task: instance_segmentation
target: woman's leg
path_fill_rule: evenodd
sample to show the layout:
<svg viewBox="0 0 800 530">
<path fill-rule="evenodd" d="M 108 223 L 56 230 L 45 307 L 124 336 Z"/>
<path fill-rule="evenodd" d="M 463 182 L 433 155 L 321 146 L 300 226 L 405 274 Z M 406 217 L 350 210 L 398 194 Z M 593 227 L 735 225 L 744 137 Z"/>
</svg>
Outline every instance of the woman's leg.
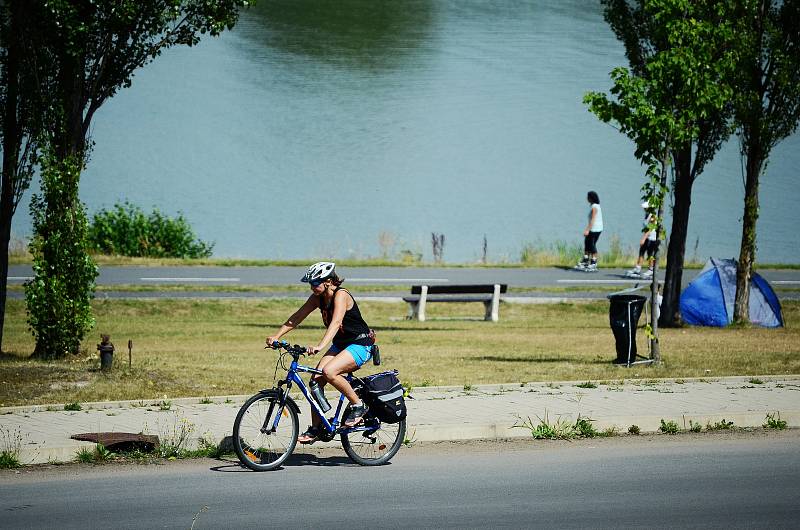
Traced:
<svg viewBox="0 0 800 530">
<path fill-rule="evenodd" d="M 313 443 L 317 440 L 318 436 L 314 431 L 321 429 L 322 421 L 315 409 L 311 407 L 312 424 L 310 430 L 302 434 L 298 438 L 298 442 L 302 444 L 308 444 Z M 316 368 L 325 372 L 326 367 L 332 363 L 338 355 L 346 352 L 340 352 L 334 348 L 331 348 L 319 361 Z M 322 389 L 328 381 L 324 375 L 314 375 L 312 377 Z M 350 389 L 352 393 L 352 387 Z"/>
<path fill-rule="evenodd" d="M 342 374 L 353 372 L 359 368 L 350 352 L 345 349 L 326 362 L 322 368 L 325 379 L 329 382 L 338 390 L 353 404 L 359 404 L 360 400 L 350 384 Z"/>
<path fill-rule="evenodd" d="M 589 236 L 590 238 L 590 251 L 592 263 L 596 263 L 597 259 L 597 249 L 596 245 L 601 233 L 602 232 L 590 232 Z"/>
</svg>

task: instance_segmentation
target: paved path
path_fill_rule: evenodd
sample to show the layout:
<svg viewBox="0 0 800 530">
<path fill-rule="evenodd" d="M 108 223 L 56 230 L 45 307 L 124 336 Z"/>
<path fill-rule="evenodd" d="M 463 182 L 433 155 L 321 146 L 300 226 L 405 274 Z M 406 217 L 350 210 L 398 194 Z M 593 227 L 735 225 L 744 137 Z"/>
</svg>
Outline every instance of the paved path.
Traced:
<svg viewBox="0 0 800 530">
<path fill-rule="evenodd" d="M 534 301 L 538 299 L 567 298 L 606 298 L 606 291 L 581 291 L 580 287 L 617 287 L 621 290 L 636 285 L 646 286 L 647 282 L 625 278 L 625 269 L 603 269 L 599 272 L 590 274 L 556 267 L 539 268 L 371 267 L 350 268 L 342 267 L 339 271 L 356 293 L 377 298 L 396 298 L 407 291 L 409 285 L 425 283 L 435 285 L 474 283 L 504 283 L 512 287 L 552 289 L 547 291 L 511 295 L 506 297 L 506 301 Z M 237 292 L 233 289 L 248 286 L 276 286 L 297 285 L 305 267 L 116 267 L 104 266 L 100 268 L 97 284 L 108 287 L 133 285 L 155 287 L 154 291 L 105 291 L 98 293 L 99 297 L 256 297 L 283 296 L 280 292 L 265 293 L 252 291 Z M 800 270 L 778 269 L 759 272 L 778 290 L 779 298 L 800 298 Z M 156 287 L 170 285 L 195 286 L 230 286 L 232 291 L 199 291 L 159 292 Z M 8 285 L 19 285 L 31 277 L 30 266 L 10 266 Z M 398 287 L 395 292 L 385 291 L 369 293 L 358 285 L 390 285 Z M 687 268 L 682 276 L 685 287 L 700 270 Z M 20 291 L 11 291 L 8 296 L 15 298 L 23 297 Z M 571 290 L 553 292 L 552 288 L 571 288 Z M 296 291 L 288 296 L 303 296 Z"/>
<path fill-rule="evenodd" d="M 596 388 L 579 388 L 576 382 L 478 386 L 469 390 L 460 387 L 412 388 L 413 399 L 409 400 L 408 439 L 420 441 L 515 438 L 531 436 L 530 430 L 515 426 L 530 420 L 535 425 L 545 419 L 552 425 L 560 420 L 574 423 L 578 416 L 592 419 L 597 430 L 615 426 L 623 433 L 632 425 L 638 425 L 643 432 L 657 431 L 662 419 L 676 421 L 681 428 L 688 428 L 690 420 L 705 426 L 725 419 L 741 427 L 759 427 L 765 422 L 766 414 L 776 412 L 793 427 L 800 427 L 800 376 L 782 378 L 761 376 L 762 384 L 752 383 L 748 377 L 734 377 L 710 380 L 627 382 L 620 384 L 600 385 Z M 199 437 L 205 435 L 217 441 L 230 434 L 235 415 L 246 397 L 242 396 L 215 397 L 212 404 L 201 404 L 198 398 L 173 399 L 169 411 L 161 411 L 158 400 L 84 404 L 85 410 L 74 412 L 63 411 L 63 406 L 14 407 L 0 408 L 0 428 L 6 433 L 20 432 L 22 437 L 21 462 L 71 461 L 80 447 L 93 444 L 71 440 L 69 436 L 76 433 L 117 431 L 171 436 L 188 420 L 193 428 L 189 443 L 195 446 Z M 302 403 L 301 426 L 309 421 L 308 404 Z M 620 368 L 620 376 L 627 374 Z"/>
</svg>

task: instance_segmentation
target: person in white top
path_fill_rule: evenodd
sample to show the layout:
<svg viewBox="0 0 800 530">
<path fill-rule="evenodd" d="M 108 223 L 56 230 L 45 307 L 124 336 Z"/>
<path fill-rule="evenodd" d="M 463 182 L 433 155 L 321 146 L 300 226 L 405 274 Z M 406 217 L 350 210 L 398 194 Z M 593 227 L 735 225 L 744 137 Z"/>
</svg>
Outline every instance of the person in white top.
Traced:
<svg viewBox="0 0 800 530">
<path fill-rule="evenodd" d="M 597 249 L 596 244 L 603 229 L 603 220 L 599 197 L 595 191 L 589 191 L 587 195 L 587 200 L 591 205 L 588 217 L 588 224 L 583 232 L 584 238 L 584 254 L 583 258 L 576 267 L 576 269 L 591 272 L 597 271 Z"/>
<path fill-rule="evenodd" d="M 654 214 L 648 212 L 650 206 L 647 200 L 640 205 L 645 211 L 643 224 L 642 235 L 640 242 L 638 259 L 633 269 L 627 272 L 627 276 L 634 277 L 639 277 L 647 279 L 652 277 L 653 273 L 653 266 L 655 253 L 659 246 L 656 229 L 651 229 L 650 225 L 654 222 L 655 218 Z M 643 274 L 641 271 L 642 264 L 646 253 L 649 267 Z"/>
</svg>

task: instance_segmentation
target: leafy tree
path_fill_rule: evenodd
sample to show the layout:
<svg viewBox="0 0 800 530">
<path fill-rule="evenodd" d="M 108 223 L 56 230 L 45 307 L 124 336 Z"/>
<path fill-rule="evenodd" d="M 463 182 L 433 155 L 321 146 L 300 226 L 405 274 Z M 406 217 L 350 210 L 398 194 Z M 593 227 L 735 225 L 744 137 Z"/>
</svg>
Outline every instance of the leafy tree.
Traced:
<svg viewBox="0 0 800 530">
<path fill-rule="evenodd" d="M 79 201 L 76 181 L 80 175 L 82 160 L 75 156 L 62 161 L 49 154 L 43 158 L 41 172 L 42 194 L 33 196 L 31 202 L 34 236 L 30 246 L 33 257 L 34 279 L 26 283 L 25 288 L 29 324 L 36 341 L 34 356 L 45 359 L 55 359 L 78 351 L 81 341 L 94 324 L 90 303 L 93 296 L 97 267 L 86 251 L 86 236 L 88 224 L 83 205 Z"/>
<path fill-rule="evenodd" d="M 35 60 L 34 71 L 40 72 L 37 98 L 50 103 L 40 118 L 45 123 L 43 141 L 53 157 L 48 166 L 54 174 L 69 174 L 69 178 L 61 179 L 60 186 L 75 188 L 60 190 L 64 197 L 77 197 L 80 173 L 87 162 L 89 132 L 92 120 L 97 110 L 121 88 L 130 86 L 135 71 L 161 54 L 164 49 L 177 45 L 193 46 L 198 43 L 202 34 L 218 35 L 237 21 L 239 8 L 250 3 L 246 0 L 28 0 L 27 5 L 37 15 L 26 19 L 26 31 L 36 52 L 31 56 Z M 42 269 L 61 276 L 56 285 L 87 281 L 87 275 L 70 275 L 54 266 L 64 258 L 50 245 L 40 245 Z M 65 323 L 46 319 L 55 316 L 44 313 L 31 319 L 32 324 L 43 329 L 58 325 L 71 327 Z M 48 225 L 48 238 L 71 240 L 70 227 L 64 227 L 65 233 L 59 233 L 60 225 Z M 86 260 L 85 245 L 75 240 L 68 248 L 75 253 L 71 259 L 77 262 Z M 58 207 L 78 209 L 61 214 L 76 220 L 81 215 L 79 203 L 63 200 Z M 63 351 L 50 350 L 50 345 L 39 343 L 44 334 L 38 333 L 36 351 L 42 355 L 63 355 Z M 63 291 L 79 293 L 91 286 L 91 282 L 65 287 Z M 50 194 L 44 193 L 43 200 L 47 201 Z"/>
<path fill-rule="evenodd" d="M 177 45 L 197 45 L 202 34 L 218 35 L 226 29 L 231 29 L 237 20 L 239 7 L 249 5 L 248 0 L 122 0 L 106 1 L 84 0 L 35 0 L 46 11 L 36 28 L 43 37 L 56 82 L 52 100 L 58 103 L 51 111 L 55 125 L 50 139 L 58 157 L 73 153 L 84 155 L 89 128 L 96 111 L 121 88 L 130 86 L 135 71 L 155 58 L 168 48 Z"/>
<path fill-rule="evenodd" d="M 766 167 L 771 150 L 781 141 L 795 131 L 800 120 L 800 0 L 739 0 L 735 14 L 739 47 L 739 64 L 732 84 L 736 89 L 734 120 L 738 131 L 745 175 L 745 190 L 743 223 L 733 320 L 740 322 L 749 321 L 749 285 L 756 254 L 756 224 L 759 213 L 759 179 Z"/>
<path fill-rule="evenodd" d="M 724 14 L 730 11 L 731 0 L 715 2 L 710 0 L 600 0 L 604 7 L 604 17 L 625 48 L 630 67 L 627 76 L 640 79 L 641 101 L 632 96 L 631 105 L 652 105 L 653 123 L 644 115 L 621 130 L 636 141 L 638 158 L 648 164 L 642 157 L 643 145 L 662 144 L 666 151 L 654 157 L 669 161 L 672 171 L 672 193 L 674 199 L 663 298 L 660 310 L 660 325 L 671 326 L 679 322 L 679 303 L 693 184 L 730 134 L 728 119 L 731 109 L 727 99 L 727 89 L 720 83 L 731 67 L 731 27 Z M 630 118 L 623 113 L 618 116 L 606 114 L 607 121 L 622 123 Z M 620 89 L 631 90 L 634 86 L 624 87 L 627 80 L 612 72 L 615 85 L 621 83 Z M 677 129 L 657 122 L 671 113 Z M 612 112 L 623 112 L 623 106 L 611 107 Z M 594 96 L 592 100 L 595 105 L 600 101 Z M 592 110 L 596 112 L 602 109 L 596 106 Z"/>
<path fill-rule="evenodd" d="M 33 13 L 30 3 L 24 0 L 10 0 L 0 3 L 0 137 L 2 141 L 2 182 L 0 186 L 0 351 L 2 351 L 2 343 L 7 292 L 8 256 L 12 220 L 22 196 L 29 186 L 34 171 L 42 126 L 42 110 L 45 106 L 39 97 L 36 82 L 40 77 L 35 69 L 37 63 L 34 59 L 37 52 L 31 45 L 30 24 Z"/>
</svg>

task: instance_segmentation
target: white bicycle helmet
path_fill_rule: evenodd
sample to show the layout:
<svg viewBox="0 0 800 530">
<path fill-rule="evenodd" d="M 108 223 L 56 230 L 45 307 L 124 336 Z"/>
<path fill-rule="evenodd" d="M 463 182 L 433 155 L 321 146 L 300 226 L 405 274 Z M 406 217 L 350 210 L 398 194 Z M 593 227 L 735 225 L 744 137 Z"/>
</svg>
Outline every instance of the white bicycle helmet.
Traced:
<svg viewBox="0 0 800 530">
<path fill-rule="evenodd" d="M 331 262 L 319 262 L 310 266 L 305 275 L 301 279 L 301 281 L 306 283 L 317 280 L 323 280 L 329 277 L 334 271 L 335 267 L 335 263 Z"/>
</svg>

